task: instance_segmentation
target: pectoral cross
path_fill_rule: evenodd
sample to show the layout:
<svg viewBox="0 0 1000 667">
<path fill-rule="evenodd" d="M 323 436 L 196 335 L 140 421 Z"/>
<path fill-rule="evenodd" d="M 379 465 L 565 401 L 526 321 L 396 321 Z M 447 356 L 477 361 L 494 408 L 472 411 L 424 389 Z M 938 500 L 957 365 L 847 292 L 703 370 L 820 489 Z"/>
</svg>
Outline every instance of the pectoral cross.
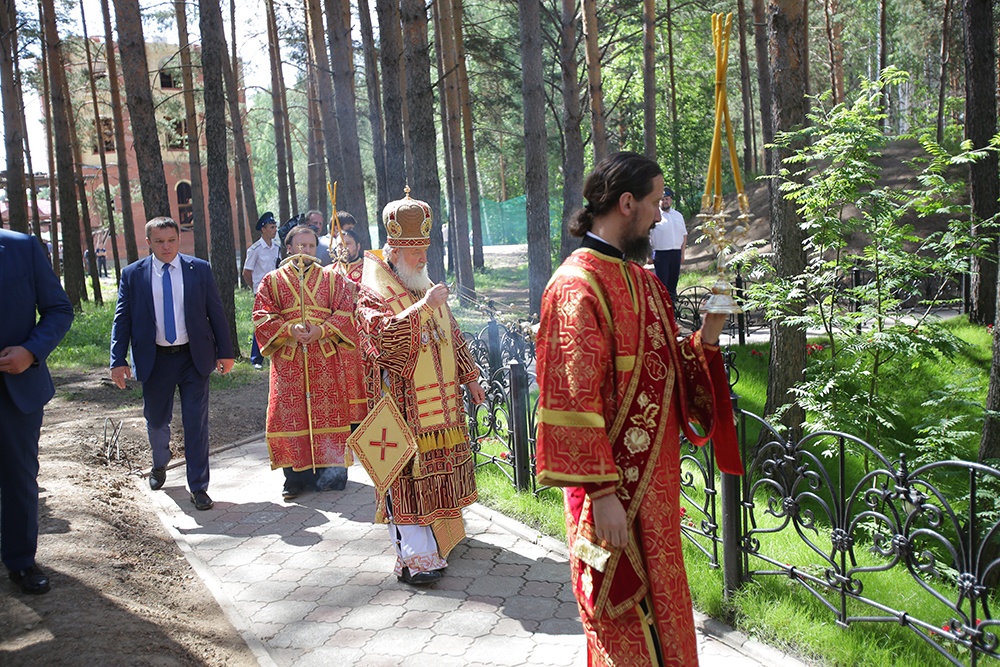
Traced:
<svg viewBox="0 0 1000 667">
<path fill-rule="evenodd" d="M 390 447 L 394 448 L 398 446 L 398 443 L 394 442 L 387 442 L 387 429 L 383 427 L 382 431 L 381 440 L 377 441 L 370 441 L 369 446 L 381 448 L 380 454 L 380 460 L 385 460 L 385 451 L 386 447 Z"/>
</svg>

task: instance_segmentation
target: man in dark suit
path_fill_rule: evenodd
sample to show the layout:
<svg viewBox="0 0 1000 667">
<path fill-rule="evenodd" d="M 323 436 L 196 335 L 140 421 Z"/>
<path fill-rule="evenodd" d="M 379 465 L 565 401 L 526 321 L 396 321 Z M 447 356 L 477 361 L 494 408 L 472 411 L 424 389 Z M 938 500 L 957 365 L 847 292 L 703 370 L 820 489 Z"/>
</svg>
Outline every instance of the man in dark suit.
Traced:
<svg viewBox="0 0 1000 667">
<path fill-rule="evenodd" d="M 209 264 L 203 260 L 179 254 L 179 228 L 175 220 L 159 216 L 146 224 L 146 239 L 152 255 L 128 266 L 122 273 L 111 338 L 111 376 L 116 385 L 123 389 L 131 373 L 126 356 L 130 344 L 137 377 L 143 388 L 144 415 L 154 464 L 149 478 L 150 489 L 159 490 L 165 482 L 166 466 L 170 459 L 170 428 L 175 388 L 180 390 L 188 485 L 192 502 L 198 510 L 209 510 L 214 504 L 207 492 L 209 481 L 208 432 L 209 376 L 214 369 L 225 375 L 234 365 L 234 353 L 217 286 Z"/>
<path fill-rule="evenodd" d="M 46 593 L 49 589 L 49 578 L 35 563 L 38 533 L 38 442 L 45 403 L 55 394 L 45 361 L 69 329 L 73 319 L 73 309 L 49 263 L 42 245 L 33 237 L 0 229 L 0 310 L 5 321 L 0 328 L 0 468 L 0 558 L 8 569 L 9 577 L 26 593 Z"/>
</svg>

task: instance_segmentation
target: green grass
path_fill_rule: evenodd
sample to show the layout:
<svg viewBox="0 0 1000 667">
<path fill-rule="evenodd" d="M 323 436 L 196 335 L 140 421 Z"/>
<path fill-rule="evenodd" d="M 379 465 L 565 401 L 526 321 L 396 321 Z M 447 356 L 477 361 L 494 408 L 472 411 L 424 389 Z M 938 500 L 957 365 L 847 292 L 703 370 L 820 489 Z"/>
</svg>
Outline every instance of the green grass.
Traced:
<svg viewBox="0 0 1000 667">
<path fill-rule="evenodd" d="M 76 313 L 71 329 L 60 344 L 48 358 L 47 363 L 52 370 L 83 370 L 97 368 L 108 368 L 110 361 L 110 337 L 117 297 L 113 278 L 101 280 L 104 303 L 98 307 L 92 300 L 83 303 L 81 312 Z M 248 360 L 250 345 L 249 339 L 252 328 L 251 313 L 254 295 L 248 290 L 236 290 L 234 298 L 240 349 L 244 359 L 236 363 L 232 371 L 224 377 L 214 372 L 210 380 L 212 389 L 222 390 L 249 384 L 260 376 L 260 372 L 253 369 Z M 88 294 L 92 294 L 88 278 Z"/>
<path fill-rule="evenodd" d="M 704 555 L 685 539 L 684 548 L 689 583 L 696 607 L 714 617 L 727 620 L 741 630 L 767 644 L 791 651 L 821 665 L 875 667 L 945 664 L 940 654 L 899 622 L 855 623 L 846 628 L 839 626 L 830 610 L 799 584 L 784 576 L 758 576 L 730 599 L 724 598 L 722 570 L 710 568 Z M 977 382 L 984 399 L 991 358 L 989 333 L 982 327 L 971 325 L 957 317 L 945 325 L 967 344 L 955 359 L 912 365 L 905 381 L 890 382 L 894 400 L 903 407 L 904 419 L 911 421 L 922 416 L 921 402 L 930 390 L 959 382 Z M 482 502 L 559 539 L 565 539 L 561 494 L 553 488 L 539 498 L 515 491 L 510 481 L 487 465 L 477 473 Z M 923 590 L 903 566 L 897 566 L 886 572 L 859 574 L 866 596 L 931 623 L 944 624 L 951 617 L 947 608 Z M 733 348 L 740 375 L 736 390 L 740 408 L 762 415 L 766 397 L 769 345 L 764 343 Z M 823 563 L 792 529 L 762 537 L 762 551 L 781 563 L 790 563 L 822 579 Z M 860 602 L 849 601 L 848 614 L 858 616 L 878 616 L 880 612 Z M 864 473 L 861 460 L 853 458 L 846 461 L 846 475 L 850 484 Z M 860 565 L 875 566 L 885 564 L 869 552 L 865 544 L 856 549 Z M 817 544 L 829 543 L 828 529 L 818 526 Z M 778 520 L 758 512 L 759 525 L 774 525 Z M 954 597 L 954 590 L 935 582 L 946 599 Z M 837 467 L 832 465 L 831 476 L 837 484 Z M 960 659 L 963 648 L 950 647 Z M 756 431 L 748 432 L 750 442 L 756 441 Z M 837 597 L 826 597 L 837 607 Z M 975 449 L 969 448 L 970 458 L 975 458 Z M 759 561 L 751 567 L 765 567 Z"/>
<path fill-rule="evenodd" d="M 942 658 L 909 630 L 895 623 L 857 623 L 845 629 L 835 624 L 833 615 L 816 598 L 785 576 L 758 576 L 728 601 L 723 595 L 722 570 L 710 568 L 703 554 L 684 539 L 684 549 L 689 582 L 696 607 L 715 617 L 727 620 L 746 633 L 770 645 L 785 648 L 823 665 L 872 667 L 944 664 Z M 903 415 L 897 437 L 904 439 L 925 410 L 919 406 L 930 390 L 958 383 L 975 383 L 984 399 L 991 360 L 990 335 L 984 327 L 970 325 L 961 316 L 945 324 L 957 336 L 968 343 L 954 359 L 912 364 L 889 384 Z M 495 464 L 479 467 L 477 477 L 481 502 L 554 538 L 565 539 L 562 492 L 555 488 L 537 494 L 519 493 Z M 62 345 L 49 357 L 52 367 L 107 367 L 114 302 L 113 279 L 104 292 L 107 303 L 101 308 L 86 303 Z M 920 588 L 904 568 L 897 566 L 891 571 L 863 575 L 864 594 L 923 619 L 944 623 L 949 616 L 946 609 Z M 761 415 L 766 399 L 768 343 L 734 347 L 740 378 L 736 387 L 740 408 Z M 817 576 L 822 576 L 821 562 L 791 529 L 761 538 L 763 551 L 783 563 L 792 563 Z M 527 267 L 490 269 L 477 275 L 477 286 L 481 296 L 527 283 Z M 237 325 L 242 353 L 249 354 L 251 294 L 242 289 L 236 293 Z M 213 373 L 212 386 L 221 389 L 246 383 L 261 376 L 243 361 L 226 378 Z M 463 331 L 478 332 L 489 319 L 478 309 L 457 307 L 453 309 Z M 708 282 L 713 274 L 682 273 L 681 287 Z M 880 562 L 861 545 L 856 550 L 861 564 L 875 565 Z M 849 614 L 876 615 L 868 606 L 851 602 Z M 861 461 L 850 460 L 847 471 L 850 480 L 861 475 Z M 498 456 L 505 448 L 498 442 L 484 444 L 484 453 Z M 772 525 L 778 520 L 758 513 L 760 525 Z M 829 539 L 820 525 L 819 544 Z M 967 448 L 973 459 L 975 442 Z"/>
</svg>

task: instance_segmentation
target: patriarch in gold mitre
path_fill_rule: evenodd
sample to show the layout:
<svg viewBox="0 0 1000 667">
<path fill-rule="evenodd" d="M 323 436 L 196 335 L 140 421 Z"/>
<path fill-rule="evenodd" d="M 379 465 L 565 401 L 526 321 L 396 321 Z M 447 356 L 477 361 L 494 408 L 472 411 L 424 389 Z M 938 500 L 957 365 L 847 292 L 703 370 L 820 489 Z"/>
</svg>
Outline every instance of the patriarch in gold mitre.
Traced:
<svg viewBox="0 0 1000 667">
<path fill-rule="evenodd" d="M 388 486 L 386 519 L 397 554 L 395 572 L 400 579 L 410 584 L 430 584 L 441 577 L 449 550 L 464 536 L 461 509 L 477 500 L 473 459 L 466 422 L 463 385 L 475 404 L 486 399 L 478 380 L 479 371 L 447 303 L 449 292 L 445 284 L 433 284 L 427 274 L 427 251 L 434 217 L 428 203 L 411 198 L 407 187 L 405 198 L 388 203 L 382 214 L 388 238 L 382 253 L 366 253 L 356 312 L 360 345 L 366 361 L 368 399 L 372 409 L 386 395 L 392 400 L 411 431 L 417 452 Z M 381 442 L 382 425 L 375 423 L 370 442 Z"/>
</svg>

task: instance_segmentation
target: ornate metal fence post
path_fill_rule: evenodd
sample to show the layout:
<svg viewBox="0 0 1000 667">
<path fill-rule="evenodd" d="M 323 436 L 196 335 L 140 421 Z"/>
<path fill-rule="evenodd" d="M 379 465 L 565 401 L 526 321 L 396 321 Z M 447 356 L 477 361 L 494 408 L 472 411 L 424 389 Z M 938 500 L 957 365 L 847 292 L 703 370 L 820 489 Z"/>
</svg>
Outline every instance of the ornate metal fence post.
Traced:
<svg viewBox="0 0 1000 667">
<path fill-rule="evenodd" d="M 721 525 L 721 534 L 723 549 L 723 572 L 724 594 L 726 599 L 739 590 L 743 582 L 743 558 L 741 550 L 742 530 L 741 477 L 720 472 L 720 499 L 722 516 Z M 733 390 L 736 381 L 733 377 L 735 353 L 727 349 L 724 355 L 727 371 L 730 377 L 730 390 L 734 416 L 739 414 L 739 397 Z M 742 440 L 744 434 L 740 432 L 740 451 L 744 450 Z"/>
<path fill-rule="evenodd" d="M 487 325 L 488 351 L 488 357 L 490 377 L 493 377 L 502 365 L 501 343 L 498 323 L 494 318 L 491 311 L 489 321 Z"/>
<path fill-rule="evenodd" d="M 738 340 L 740 347 L 746 344 L 747 323 L 745 314 L 742 310 L 737 316 L 737 322 Z M 735 281 L 735 296 L 741 301 L 743 297 L 744 281 L 740 270 L 737 270 Z"/>
<path fill-rule="evenodd" d="M 721 506 L 722 510 L 721 533 L 723 545 L 723 560 L 724 594 L 727 599 L 740 588 L 743 582 L 742 559 L 740 548 L 741 524 L 740 477 L 726 473 L 721 473 Z"/>
<path fill-rule="evenodd" d="M 528 426 L 529 387 L 527 371 L 523 363 L 513 359 L 508 365 L 510 373 L 510 388 L 511 404 L 509 431 L 512 437 L 514 464 L 514 480 L 516 488 L 520 491 L 528 491 L 531 487 L 531 470 L 529 449 Z"/>
</svg>

